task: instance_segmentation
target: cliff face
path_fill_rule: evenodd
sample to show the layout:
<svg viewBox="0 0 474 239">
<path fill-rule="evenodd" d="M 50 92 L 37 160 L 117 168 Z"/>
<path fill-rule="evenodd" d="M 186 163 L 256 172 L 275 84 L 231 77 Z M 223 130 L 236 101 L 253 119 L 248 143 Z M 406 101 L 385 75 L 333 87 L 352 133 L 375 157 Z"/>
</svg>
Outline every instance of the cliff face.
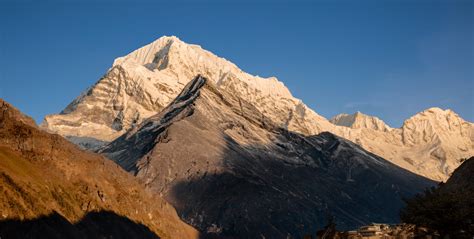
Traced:
<svg viewBox="0 0 474 239">
<path fill-rule="evenodd" d="M 0 200 L 0 236 L 6 238 L 19 238 L 37 236 L 56 238 L 92 238 L 107 237 L 126 238 L 198 238 L 197 231 L 180 220 L 173 207 L 160 198 L 147 191 L 131 176 L 114 163 L 99 155 L 81 150 L 60 136 L 46 133 L 37 128 L 32 120 L 4 101 L 0 99 L 0 189 L 2 196 Z"/>
<path fill-rule="evenodd" d="M 149 118 L 136 127 L 104 147 L 101 152 L 138 177 L 142 183 L 152 190 L 162 195 L 175 206 L 182 218 L 205 233 L 238 238 L 285 238 L 289 235 L 296 238 L 313 233 L 324 225 L 328 215 L 334 215 L 340 228 L 352 228 L 374 221 L 398 222 L 398 211 L 402 204 L 401 197 L 412 195 L 432 185 L 432 181 L 409 172 L 381 158 L 366 151 L 349 141 L 329 133 L 310 136 L 294 133 L 278 126 L 258 110 L 254 105 L 235 95 L 219 89 L 216 85 L 202 77 L 197 77 L 187 85 L 174 101 L 159 113 Z"/>
<path fill-rule="evenodd" d="M 94 150 L 115 139 L 167 106 L 183 89 L 186 84 L 198 74 L 205 76 L 220 90 L 233 94 L 250 103 L 264 116 L 279 126 L 293 132 L 309 136 L 327 131 L 355 142 L 370 152 L 377 154 L 398 165 L 415 173 L 437 180 L 446 180 L 450 173 L 460 164 L 456 160 L 474 155 L 474 125 L 464 120 L 453 112 L 432 108 L 418 114 L 411 118 L 399 129 L 393 129 L 375 117 L 358 114 L 353 116 L 345 115 L 337 117 L 332 123 L 309 108 L 300 100 L 292 96 L 288 89 L 274 77 L 264 78 L 245 73 L 234 64 L 203 49 L 199 46 L 185 43 L 175 37 L 163 37 L 149 44 L 115 60 L 113 65 L 97 83 L 82 94 L 59 114 L 47 116 L 42 124 L 43 128 L 62 135 L 80 146 Z"/>
</svg>

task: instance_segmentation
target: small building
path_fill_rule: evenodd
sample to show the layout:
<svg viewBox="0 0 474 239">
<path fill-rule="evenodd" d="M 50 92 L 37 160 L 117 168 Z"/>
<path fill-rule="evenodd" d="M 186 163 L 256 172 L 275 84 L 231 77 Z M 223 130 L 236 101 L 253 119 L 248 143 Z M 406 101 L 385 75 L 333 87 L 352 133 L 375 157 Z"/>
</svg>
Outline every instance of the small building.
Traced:
<svg viewBox="0 0 474 239">
<path fill-rule="evenodd" d="M 389 225 L 385 224 L 373 223 L 372 224 L 365 226 L 360 227 L 358 230 L 359 235 L 363 238 L 366 239 L 382 239 L 384 234 L 387 229 L 389 229 Z"/>
<path fill-rule="evenodd" d="M 356 231 L 347 231 L 345 234 L 345 238 L 348 239 L 359 239 L 361 238 L 360 234 Z"/>
</svg>

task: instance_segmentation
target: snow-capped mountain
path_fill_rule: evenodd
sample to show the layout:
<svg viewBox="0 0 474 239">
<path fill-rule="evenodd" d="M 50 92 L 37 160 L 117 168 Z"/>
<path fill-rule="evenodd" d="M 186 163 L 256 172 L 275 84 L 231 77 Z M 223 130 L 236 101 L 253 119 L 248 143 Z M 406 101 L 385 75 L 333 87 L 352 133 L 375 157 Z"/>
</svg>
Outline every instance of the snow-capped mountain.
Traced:
<svg viewBox="0 0 474 239">
<path fill-rule="evenodd" d="M 199 73 L 211 80 L 219 89 L 235 95 L 251 103 L 262 115 L 278 125 L 291 131 L 305 135 L 314 135 L 324 131 L 328 131 L 357 143 L 369 151 L 377 154 L 409 170 L 436 180 L 445 180 L 448 176 L 459 164 L 457 160 L 474 155 L 474 127 L 472 123 L 465 121 L 453 112 L 447 113 L 441 110 L 436 110 L 429 114 L 425 111 L 409 119 L 401 129 L 392 129 L 375 118 L 356 120 L 347 127 L 351 121 L 347 116 L 340 116 L 338 122 L 332 123 L 309 108 L 300 100 L 292 96 L 288 89 L 274 77 L 264 78 L 245 73 L 234 64 L 203 49 L 197 45 L 187 44 L 175 37 L 163 37 L 123 57 L 117 58 L 107 73 L 93 86 L 77 98 L 59 114 L 46 116 L 42 126 L 50 131 L 63 135 L 78 144 L 88 148 L 96 148 L 115 139 L 144 120 L 160 111 L 174 99 L 189 81 Z"/>
<path fill-rule="evenodd" d="M 373 116 L 366 115 L 358 111 L 353 114 L 340 114 L 332 118 L 330 122 L 336 125 L 343 126 L 356 129 L 357 128 L 365 128 L 382 131 L 389 131 L 392 129 L 377 117 Z"/>
<path fill-rule="evenodd" d="M 198 74 L 202 74 L 212 80 L 221 88 L 236 94 L 250 101 L 268 117 L 294 131 L 312 134 L 322 131 L 322 127 L 306 122 L 318 122 L 324 118 L 316 114 L 299 100 L 294 98 L 286 87 L 274 77 L 263 78 L 245 73 L 232 63 L 222 58 L 218 57 L 196 45 L 187 44 L 175 37 L 162 37 L 154 42 L 135 51 L 126 56 L 116 59 L 111 69 L 92 87 L 78 97 L 58 115 L 47 116 L 43 122 L 43 126 L 53 132 L 68 136 L 93 138 L 105 141 L 113 140 L 135 124 L 140 122 L 166 106 L 183 88 L 186 83 Z M 322 121 L 327 126 L 329 122 Z"/>
<path fill-rule="evenodd" d="M 147 119 L 137 126 L 101 149 L 102 153 L 139 178 L 141 182 L 153 191 L 159 193 L 177 208 L 179 215 L 186 221 L 204 233 L 217 234 L 215 238 L 301 238 L 305 235 L 311 234 L 326 224 L 327 215 L 333 215 L 339 228 L 354 228 L 373 221 L 398 222 L 398 212 L 403 204 L 402 198 L 411 196 L 436 183 L 399 167 L 382 158 L 368 152 L 356 144 L 327 132 L 316 135 L 306 136 L 286 130 L 264 116 L 254 105 L 236 95 L 220 89 L 213 83 L 199 76 L 189 83 L 179 95 L 161 112 Z"/>
<path fill-rule="evenodd" d="M 404 122 L 401 128 L 388 128 L 388 125 L 384 130 L 380 130 L 384 123 L 376 119 L 365 116 L 363 120 L 358 119 L 349 128 L 345 127 L 337 127 L 333 132 L 341 136 L 356 142 L 367 150 L 383 157 L 398 165 L 411 171 L 435 180 L 446 180 L 452 171 L 458 167 L 460 163 L 458 159 L 467 158 L 474 154 L 474 125 L 464 120 L 458 115 L 450 110 L 443 110 L 439 108 L 430 108 L 413 116 Z M 374 129 L 373 121 L 379 123 L 378 129 Z M 360 115 L 354 118 L 362 118 Z M 357 123 L 357 121 L 365 123 Z"/>
</svg>

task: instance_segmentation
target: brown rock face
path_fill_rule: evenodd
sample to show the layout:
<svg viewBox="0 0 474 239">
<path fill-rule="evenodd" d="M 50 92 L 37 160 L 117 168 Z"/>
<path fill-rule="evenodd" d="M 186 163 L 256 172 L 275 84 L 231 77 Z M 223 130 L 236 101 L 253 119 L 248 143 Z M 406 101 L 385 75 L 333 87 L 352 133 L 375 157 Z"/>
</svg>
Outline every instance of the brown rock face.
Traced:
<svg viewBox="0 0 474 239">
<path fill-rule="evenodd" d="M 5 238 L 43 237 L 48 238 L 102 238 L 106 237 L 125 238 L 198 238 L 197 231 L 181 221 L 176 214 L 174 208 L 159 197 L 153 195 L 137 183 L 132 176 L 123 171 L 119 166 L 99 155 L 81 150 L 60 136 L 46 133 L 38 129 L 32 120 L 1 99 L 0 100 L 0 237 Z"/>
</svg>

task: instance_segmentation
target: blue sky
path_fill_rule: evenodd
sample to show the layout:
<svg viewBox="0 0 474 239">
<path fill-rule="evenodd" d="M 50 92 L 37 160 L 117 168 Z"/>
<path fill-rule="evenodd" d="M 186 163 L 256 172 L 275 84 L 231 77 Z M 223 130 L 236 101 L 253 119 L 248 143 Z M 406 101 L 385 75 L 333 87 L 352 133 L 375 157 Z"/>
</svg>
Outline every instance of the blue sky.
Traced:
<svg viewBox="0 0 474 239">
<path fill-rule="evenodd" d="M 59 112 L 82 91 L 97 81 L 111 65 L 114 58 L 121 56 L 164 35 L 176 35 L 185 42 L 198 44 L 220 56 L 232 61 L 245 71 L 262 76 L 276 76 L 287 85 L 293 94 L 323 116 L 330 117 L 342 112 L 351 113 L 358 111 L 378 116 L 392 126 L 398 127 L 408 117 L 429 107 L 451 108 L 469 121 L 474 121 L 474 1 L 307 1 L 260 1 L 256 3 L 225 1 L 182 1 L 175 4 L 152 1 L 23 1 L 0 0 L 0 96 L 40 122 L 44 115 Z"/>
</svg>

